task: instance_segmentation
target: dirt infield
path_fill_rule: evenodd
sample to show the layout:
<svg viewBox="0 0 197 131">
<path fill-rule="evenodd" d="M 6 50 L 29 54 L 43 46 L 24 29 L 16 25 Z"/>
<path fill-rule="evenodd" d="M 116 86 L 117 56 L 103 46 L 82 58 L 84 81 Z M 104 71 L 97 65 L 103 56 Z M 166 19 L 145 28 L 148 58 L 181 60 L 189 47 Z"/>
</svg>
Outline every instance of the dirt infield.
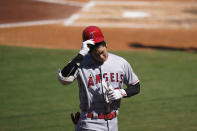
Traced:
<svg viewBox="0 0 197 131">
<path fill-rule="evenodd" d="M 162 7 L 158 1 L 150 4 L 146 2 L 142 3 L 135 3 L 131 2 L 126 6 L 123 2 L 116 5 L 109 3 L 113 0 L 109 0 L 108 3 L 103 6 L 101 1 L 94 1 L 94 5 L 86 6 L 87 0 L 77 0 L 73 1 L 59 0 L 61 3 L 55 4 L 37 1 L 37 2 L 29 0 L 5 0 L 0 2 L 0 13 L 1 16 L 0 21 L 0 44 L 3 45 L 31 46 L 32 47 L 57 48 L 72 49 L 79 49 L 81 45 L 81 32 L 85 26 L 94 24 L 100 26 L 103 32 L 107 43 L 110 50 L 118 50 L 145 49 L 167 48 L 178 49 L 184 49 L 197 50 L 197 9 L 196 11 L 197 1 L 193 0 L 186 1 L 184 0 L 175 0 L 170 3 L 164 2 L 165 7 Z M 152 17 L 142 18 L 124 18 L 121 13 L 117 13 L 117 11 L 122 9 L 129 11 L 134 9 L 138 11 L 144 11 L 151 13 Z M 179 6 L 173 8 L 172 4 L 179 5 Z M 84 5 L 90 9 L 84 8 Z M 71 16 L 79 16 L 76 18 Z M 68 25 L 64 25 L 67 21 Z M 174 17 L 178 15 L 180 17 Z M 40 22 L 41 24 L 36 24 Z"/>
</svg>

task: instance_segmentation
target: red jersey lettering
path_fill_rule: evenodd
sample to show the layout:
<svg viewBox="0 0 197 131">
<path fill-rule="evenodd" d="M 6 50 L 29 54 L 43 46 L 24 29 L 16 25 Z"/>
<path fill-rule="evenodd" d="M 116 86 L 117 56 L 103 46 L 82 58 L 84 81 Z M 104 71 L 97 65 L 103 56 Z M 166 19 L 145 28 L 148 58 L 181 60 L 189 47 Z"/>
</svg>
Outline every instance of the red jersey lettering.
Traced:
<svg viewBox="0 0 197 131">
<path fill-rule="evenodd" d="M 103 75 L 103 79 L 104 78 L 106 82 L 108 82 L 108 78 L 107 75 L 106 77 L 107 73 L 104 73 Z"/>
<path fill-rule="evenodd" d="M 120 76 L 121 81 L 119 82 L 122 83 L 123 81 L 124 75 L 122 73 Z"/>
<path fill-rule="evenodd" d="M 116 81 L 114 79 L 114 73 L 110 73 L 111 81 L 112 82 Z"/>
<path fill-rule="evenodd" d="M 97 74 L 96 77 L 96 84 L 97 84 L 101 82 L 100 75 L 101 74 Z"/>
<path fill-rule="evenodd" d="M 93 79 L 90 75 L 88 83 L 88 89 L 90 86 L 94 86 L 94 85 Z"/>
</svg>

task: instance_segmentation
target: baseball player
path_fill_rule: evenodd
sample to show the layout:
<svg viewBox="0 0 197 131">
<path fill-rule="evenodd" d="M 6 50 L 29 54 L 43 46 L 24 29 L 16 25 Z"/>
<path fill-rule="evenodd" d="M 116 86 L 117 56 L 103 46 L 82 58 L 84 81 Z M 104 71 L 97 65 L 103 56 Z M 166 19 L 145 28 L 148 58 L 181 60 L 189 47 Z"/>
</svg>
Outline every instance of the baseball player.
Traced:
<svg viewBox="0 0 197 131">
<path fill-rule="evenodd" d="M 58 79 L 63 85 L 67 85 L 71 83 L 77 78 L 79 90 L 80 106 L 81 112 L 76 113 L 76 116 L 72 114 L 72 119 L 75 124 L 75 131 L 118 131 L 118 121 L 117 123 L 118 110 L 120 106 L 120 98 L 127 98 L 137 94 L 140 92 L 140 87 L 139 80 L 130 65 L 125 59 L 121 57 L 108 52 L 106 44 L 104 40 L 104 36 L 99 28 L 95 26 L 89 26 L 84 29 L 82 34 L 83 40 L 81 49 L 76 57 L 71 60 L 63 69 L 58 71 Z M 123 90 L 123 83 L 126 84 L 127 88 Z"/>
</svg>

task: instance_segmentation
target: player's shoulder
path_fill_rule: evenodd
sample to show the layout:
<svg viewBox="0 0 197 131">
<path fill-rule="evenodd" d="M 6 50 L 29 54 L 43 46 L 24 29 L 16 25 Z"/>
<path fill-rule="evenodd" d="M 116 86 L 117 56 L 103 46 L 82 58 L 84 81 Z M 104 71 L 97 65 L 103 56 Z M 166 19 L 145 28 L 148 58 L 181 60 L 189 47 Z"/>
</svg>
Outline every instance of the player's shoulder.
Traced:
<svg viewBox="0 0 197 131">
<path fill-rule="evenodd" d="M 110 61 L 114 61 L 118 64 L 122 65 L 124 67 L 131 66 L 129 62 L 124 58 L 118 55 L 110 53 L 108 53 L 109 55 L 109 59 Z"/>
<path fill-rule="evenodd" d="M 118 60 L 123 62 L 127 62 L 126 59 L 118 55 L 112 53 L 108 53 L 110 61 L 111 60 Z"/>
</svg>

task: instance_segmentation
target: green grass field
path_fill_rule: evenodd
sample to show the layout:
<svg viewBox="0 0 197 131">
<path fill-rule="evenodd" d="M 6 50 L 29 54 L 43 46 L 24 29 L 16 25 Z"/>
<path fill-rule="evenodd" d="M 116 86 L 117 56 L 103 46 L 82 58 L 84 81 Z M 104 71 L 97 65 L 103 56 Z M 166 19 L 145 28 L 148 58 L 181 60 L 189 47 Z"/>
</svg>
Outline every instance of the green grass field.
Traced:
<svg viewBox="0 0 197 131">
<path fill-rule="evenodd" d="M 0 46 L 0 119 L 0 131 L 73 131 L 73 126 L 70 117 L 70 112 L 75 112 L 79 110 L 78 103 L 78 90 L 76 82 L 66 87 L 62 86 L 57 80 L 57 69 L 63 67 L 71 58 L 77 54 L 77 51 L 41 49 L 36 49 L 20 47 Z M 176 51 L 133 51 L 131 52 L 112 52 L 118 55 L 122 56 L 128 60 L 141 80 L 141 92 L 140 94 L 129 99 L 123 99 L 121 105 L 119 119 L 119 130 L 122 131 L 191 131 L 197 131 L 197 57 L 197 53 Z"/>
</svg>

